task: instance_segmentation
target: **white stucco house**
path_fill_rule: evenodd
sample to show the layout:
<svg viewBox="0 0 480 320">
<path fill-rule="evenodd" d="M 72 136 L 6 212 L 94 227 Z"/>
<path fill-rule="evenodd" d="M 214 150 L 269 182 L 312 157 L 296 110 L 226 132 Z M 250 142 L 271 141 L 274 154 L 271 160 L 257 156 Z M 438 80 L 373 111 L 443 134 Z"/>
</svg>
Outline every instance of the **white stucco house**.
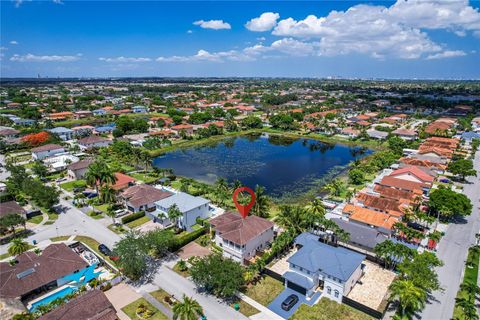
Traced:
<svg viewBox="0 0 480 320">
<path fill-rule="evenodd" d="M 32 154 L 32 158 L 35 160 L 42 160 L 48 157 L 50 157 L 60 153 L 65 153 L 65 150 L 63 146 L 55 144 L 48 144 L 46 145 L 45 145 L 34 148 L 31 149 Z"/>
<path fill-rule="evenodd" d="M 105 147 L 109 146 L 112 142 L 112 140 L 99 136 L 91 135 L 93 136 L 86 137 L 77 141 L 81 149 L 84 150 L 92 148 L 96 148 Z"/>
<path fill-rule="evenodd" d="M 177 192 L 170 196 L 162 199 L 156 202 L 155 203 L 157 210 L 149 213 L 148 214 L 154 218 L 161 220 L 163 224 L 167 220 L 169 209 L 175 204 L 183 215 L 176 220 L 177 227 L 188 231 L 192 231 L 192 226 L 196 224 L 197 218 L 206 219 L 211 216 L 210 205 L 209 207 L 210 201 L 201 197 L 196 197 L 183 192 Z"/>
<path fill-rule="evenodd" d="M 257 252 L 265 250 L 270 244 L 274 237 L 274 224 L 269 220 L 256 216 L 247 216 L 244 220 L 239 213 L 233 212 L 227 212 L 211 220 L 210 223 L 215 229 L 215 241 L 217 245 L 223 248 L 223 256 L 244 264 L 248 260 L 256 256 Z"/>
<path fill-rule="evenodd" d="M 54 128 L 46 130 L 48 131 L 59 136 L 63 141 L 67 141 L 73 139 L 74 135 L 74 131 L 71 129 L 64 127 L 56 127 Z"/>
<path fill-rule="evenodd" d="M 317 290 L 323 290 L 323 296 L 340 303 L 342 302 L 342 297 L 347 295 L 363 274 L 363 262 L 366 257 L 361 254 L 345 248 L 333 246 L 320 242 L 318 236 L 306 232 L 301 234 L 294 240 L 298 248 L 297 252 L 287 259 L 289 265 L 289 269 L 283 276 L 285 279 L 285 286 L 305 295 L 307 299 L 313 296 Z"/>
</svg>

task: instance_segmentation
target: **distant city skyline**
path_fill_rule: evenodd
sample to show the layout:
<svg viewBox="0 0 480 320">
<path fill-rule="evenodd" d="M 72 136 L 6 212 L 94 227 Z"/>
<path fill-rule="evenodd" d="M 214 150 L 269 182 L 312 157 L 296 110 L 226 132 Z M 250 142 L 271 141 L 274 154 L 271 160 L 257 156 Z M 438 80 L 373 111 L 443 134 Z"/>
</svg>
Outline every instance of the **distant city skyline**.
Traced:
<svg viewBox="0 0 480 320">
<path fill-rule="evenodd" d="M 145 77 L 270 77 L 424 79 L 480 79 L 480 1 L 431 1 L 425 0 L 403 1 L 286 1 L 246 2 L 186 1 L 171 2 L 89 1 L 1 1 L 0 70 L 2 77 Z"/>
</svg>

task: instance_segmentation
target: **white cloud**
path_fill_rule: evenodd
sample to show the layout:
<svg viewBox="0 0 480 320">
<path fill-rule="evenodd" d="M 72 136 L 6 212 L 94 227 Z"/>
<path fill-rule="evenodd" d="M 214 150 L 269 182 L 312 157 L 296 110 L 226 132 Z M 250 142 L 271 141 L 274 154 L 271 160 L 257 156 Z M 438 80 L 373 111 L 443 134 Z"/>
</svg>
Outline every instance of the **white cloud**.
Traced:
<svg viewBox="0 0 480 320">
<path fill-rule="evenodd" d="M 102 61 L 107 62 L 122 63 L 143 62 L 149 62 L 153 60 L 151 58 L 141 57 L 126 57 L 120 56 L 118 57 L 114 57 L 110 58 L 100 57 L 99 60 Z"/>
<path fill-rule="evenodd" d="M 266 40 L 266 38 L 264 37 L 259 37 L 257 38 L 256 39 L 256 40 L 261 42 Z"/>
<path fill-rule="evenodd" d="M 464 51 L 458 50 L 449 50 L 439 53 L 430 55 L 425 59 L 429 60 L 442 59 L 447 58 L 458 57 L 467 55 Z"/>
<path fill-rule="evenodd" d="M 11 45 L 18 45 L 18 42 L 14 40 L 13 40 L 9 42 Z"/>
<path fill-rule="evenodd" d="M 187 56 L 181 56 L 159 57 L 155 60 L 158 62 L 186 62 L 205 61 L 214 62 L 235 61 L 251 61 L 255 59 L 250 56 L 236 50 L 225 51 L 215 52 L 212 53 L 205 50 L 201 49 L 195 55 Z"/>
<path fill-rule="evenodd" d="M 70 62 L 77 61 L 81 58 L 82 54 L 73 55 L 63 55 L 65 56 L 57 55 L 45 55 L 41 56 L 32 54 L 28 53 L 30 54 L 22 55 L 14 54 L 10 59 L 10 61 L 19 62 Z"/>
<path fill-rule="evenodd" d="M 191 30 L 187 30 L 187 34 L 192 34 L 194 32 Z"/>
<path fill-rule="evenodd" d="M 255 18 L 252 19 L 245 24 L 245 26 L 248 30 L 258 32 L 268 31 L 275 27 L 280 16 L 278 13 L 268 12 L 264 12 L 266 13 L 262 13 L 259 17 Z"/>
<path fill-rule="evenodd" d="M 208 29 L 220 30 L 221 29 L 231 29 L 231 25 L 229 23 L 225 22 L 222 20 L 211 20 L 207 21 L 201 20 L 197 20 L 199 21 L 196 21 L 192 24 L 200 26 L 201 28 Z"/>
<path fill-rule="evenodd" d="M 441 1 L 419 0 L 404 1 L 398 0 L 395 4 L 389 7 L 370 5 L 356 5 L 345 11 L 331 11 L 327 16 L 321 17 L 310 15 L 301 21 L 290 18 L 280 20 L 272 32 L 273 35 L 300 38 L 310 42 L 312 38 L 319 42 L 318 54 L 330 56 L 353 53 L 359 53 L 378 58 L 394 57 L 405 59 L 413 59 L 446 51 L 442 46 L 432 41 L 424 30 L 441 29 L 449 30 L 460 36 L 465 36 L 467 31 L 472 31 L 474 35 L 480 35 L 480 12 L 468 5 L 468 0 L 453 1 L 449 0 Z"/>
</svg>

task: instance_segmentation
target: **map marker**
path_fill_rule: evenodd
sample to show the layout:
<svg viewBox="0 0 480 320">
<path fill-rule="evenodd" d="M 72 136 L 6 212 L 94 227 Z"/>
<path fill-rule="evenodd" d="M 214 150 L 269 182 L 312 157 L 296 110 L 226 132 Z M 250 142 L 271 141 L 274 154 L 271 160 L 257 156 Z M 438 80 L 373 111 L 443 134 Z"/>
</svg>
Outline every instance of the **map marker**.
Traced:
<svg viewBox="0 0 480 320">
<path fill-rule="evenodd" d="M 235 190 L 232 197 L 236 207 L 239 212 L 243 218 L 244 219 L 248 216 L 249 212 L 253 206 L 255 202 L 255 194 L 253 190 L 247 187 L 240 187 Z M 245 191 L 251 195 L 251 201 L 246 205 L 245 206 L 240 204 L 237 199 L 238 195 L 241 191 Z"/>
</svg>

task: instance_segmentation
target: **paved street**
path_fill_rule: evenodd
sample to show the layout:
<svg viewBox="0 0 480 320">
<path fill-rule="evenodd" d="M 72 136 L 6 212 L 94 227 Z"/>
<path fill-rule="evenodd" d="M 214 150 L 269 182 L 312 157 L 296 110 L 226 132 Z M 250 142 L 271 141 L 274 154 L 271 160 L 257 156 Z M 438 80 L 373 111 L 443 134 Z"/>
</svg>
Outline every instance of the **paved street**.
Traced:
<svg viewBox="0 0 480 320">
<path fill-rule="evenodd" d="M 466 223 L 450 224 L 445 236 L 441 240 L 439 249 L 437 255 L 444 262 L 444 266 L 438 269 L 438 274 L 441 285 L 444 291 L 438 291 L 433 294 L 435 300 L 428 303 L 423 311 L 420 315 L 422 319 L 429 320 L 444 320 L 451 319 L 453 312 L 455 302 L 455 298 L 461 281 L 468 250 L 471 245 L 475 243 L 475 233 L 478 232 L 480 225 L 479 221 L 480 191 L 480 173 L 478 177 L 472 177 L 468 179 L 472 184 L 465 185 L 464 192 L 472 201 L 474 209 L 471 215 L 466 218 Z M 480 170 L 480 152 L 477 152 L 474 164 L 478 173 Z"/>
</svg>

